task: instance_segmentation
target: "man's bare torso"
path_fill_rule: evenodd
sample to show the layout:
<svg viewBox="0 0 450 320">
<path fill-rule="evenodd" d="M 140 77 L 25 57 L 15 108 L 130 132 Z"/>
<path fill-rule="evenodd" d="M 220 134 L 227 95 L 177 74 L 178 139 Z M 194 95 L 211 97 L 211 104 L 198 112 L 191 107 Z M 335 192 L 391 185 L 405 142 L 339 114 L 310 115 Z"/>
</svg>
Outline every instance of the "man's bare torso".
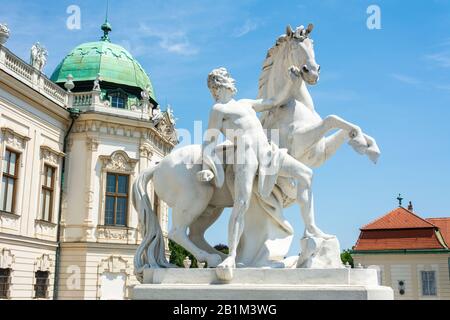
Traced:
<svg viewBox="0 0 450 320">
<path fill-rule="evenodd" d="M 226 138 L 234 143 L 242 139 L 245 141 L 246 145 L 252 147 L 256 153 L 257 146 L 260 148 L 270 147 L 260 121 L 255 111 L 252 107 L 252 100 L 240 100 L 238 101 L 232 100 L 225 104 L 218 103 L 213 107 L 213 111 L 218 118 L 222 120 L 222 124 L 220 128 L 217 128 Z"/>
</svg>

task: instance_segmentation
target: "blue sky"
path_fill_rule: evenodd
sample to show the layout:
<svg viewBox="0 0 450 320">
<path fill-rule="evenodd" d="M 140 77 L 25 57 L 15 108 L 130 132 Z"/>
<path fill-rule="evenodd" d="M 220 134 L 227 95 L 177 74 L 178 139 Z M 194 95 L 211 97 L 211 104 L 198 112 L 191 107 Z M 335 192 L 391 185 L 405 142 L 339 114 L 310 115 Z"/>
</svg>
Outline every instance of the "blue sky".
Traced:
<svg viewBox="0 0 450 320">
<path fill-rule="evenodd" d="M 318 112 L 323 116 L 335 114 L 359 125 L 366 132 L 376 138 L 382 152 L 379 163 L 375 166 L 346 145 L 327 163 L 315 172 L 314 185 L 317 223 L 325 232 L 337 234 L 344 249 L 355 244 L 361 226 L 396 207 L 398 193 L 403 193 L 406 202 L 412 200 L 417 213 L 424 217 L 450 216 L 450 1 L 434 0 L 402 1 L 398 0 L 380 1 L 375 0 L 269 1 L 246 0 L 242 1 L 173 1 L 134 1 L 110 0 L 111 40 L 127 48 L 141 63 L 150 75 L 160 105 L 171 104 L 178 119 L 177 127 L 192 130 L 194 120 L 207 121 L 211 100 L 206 84 L 206 76 L 212 68 L 225 65 L 237 80 L 240 98 L 256 97 L 258 79 L 266 52 L 289 23 L 293 26 L 315 24 L 312 36 L 315 42 L 316 59 L 322 68 L 321 80 L 317 86 L 310 88 Z M 74 47 L 82 42 L 95 41 L 101 36 L 100 26 L 104 19 L 106 1 L 47 1 L 18 1 L 0 0 L 0 21 L 8 23 L 12 32 L 8 47 L 23 59 L 28 59 L 29 47 L 38 40 L 50 51 L 49 61 L 45 71 L 49 76 L 60 60 Z M 366 8 L 375 3 L 381 8 L 382 30 L 369 30 L 366 26 Z M 226 242 L 227 213 L 206 235 L 212 243 Z M 304 229 L 296 206 L 285 211 L 297 232 L 291 252 L 298 252 L 299 239 Z M 67 7 L 73 3 L 81 8 L 81 30 L 66 29 Z"/>
</svg>

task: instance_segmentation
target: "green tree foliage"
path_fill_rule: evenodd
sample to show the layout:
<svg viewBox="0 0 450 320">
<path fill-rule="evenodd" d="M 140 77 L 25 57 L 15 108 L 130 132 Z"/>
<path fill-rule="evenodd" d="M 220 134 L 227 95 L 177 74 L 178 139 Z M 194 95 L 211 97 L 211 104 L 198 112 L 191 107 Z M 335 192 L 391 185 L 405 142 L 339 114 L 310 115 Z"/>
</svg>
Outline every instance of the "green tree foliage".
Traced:
<svg viewBox="0 0 450 320">
<path fill-rule="evenodd" d="M 170 263 L 174 264 L 180 267 L 184 268 L 183 261 L 187 256 L 192 261 L 191 268 L 198 268 L 197 261 L 193 255 L 188 251 L 178 244 L 171 240 L 169 240 L 169 249 L 171 253 L 170 256 Z M 214 248 L 219 251 L 225 254 L 229 254 L 229 247 L 223 244 L 219 244 L 214 247 Z M 204 266 L 207 267 L 207 265 Z"/>
<path fill-rule="evenodd" d="M 229 250 L 228 246 L 227 246 L 223 244 L 219 244 L 213 247 L 215 248 L 215 249 L 223 253 L 228 255 L 229 254 Z"/>
<path fill-rule="evenodd" d="M 192 254 L 185 249 L 181 246 L 171 240 L 169 240 L 169 249 L 171 253 L 170 256 L 170 263 L 174 264 L 180 267 L 184 267 L 183 262 L 187 255 L 192 262 L 191 267 L 192 268 L 197 268 L 197 261 Z"/>
<path fill-rule="evenodd" d="M 350 253 L 352 251 L 349 249 L 346 250 L 344 250 L 341 254 L 341 259 L 344 264 L 346 264 L 348 262 L 351 266 L 353 269 L 354 265 L 353 259 Z"/>
</svg>

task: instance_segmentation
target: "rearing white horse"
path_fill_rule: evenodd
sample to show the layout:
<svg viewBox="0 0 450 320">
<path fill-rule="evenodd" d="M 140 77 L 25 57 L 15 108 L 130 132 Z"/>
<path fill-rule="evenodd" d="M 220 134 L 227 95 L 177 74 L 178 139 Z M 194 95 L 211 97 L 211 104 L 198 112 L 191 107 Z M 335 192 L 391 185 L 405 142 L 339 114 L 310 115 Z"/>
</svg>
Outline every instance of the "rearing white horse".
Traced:
<svg viewBox="0 0 450 320">
<path fill-rule="evenodd" d="M 263 65 L 263 70 L 259 82 L 259 98 L 266 98 L 271 97 L 288 83 L 289 79 L 282 70 L 293 63 L 298 63 L 298 57 L 303 57 L 301 66 L 303 80 L 289 103 L 269 112 L 264 112 L 261 118 L 264 129 L 279 129 L 279 147 L 288 149 L 288 153 L 309 167 L 319 167 L 327 160 L 332 157 L 342 144 L 350 139 L 350 144 L 359 154 L 365 154 L 376 164 L 380 151 L 374 139 L 363 133 L 359 127 L 335 115 L 330 115 L 323 120 L 315 110 L 312 98 L 307 88 L 307 84 L 315 85 L 319 78 L 320 66 L 316 64 L 313 46 L 313 40 L 308 37 L 314 28 L 311 23 L 306 30 L 301 26 L 294 31 L 289 25 L 285 35 L 279 37 L 275 46 L 270 49 Z M 332 130 L 339 129 L 333 135 L 325 136 Z"/>
</svg>

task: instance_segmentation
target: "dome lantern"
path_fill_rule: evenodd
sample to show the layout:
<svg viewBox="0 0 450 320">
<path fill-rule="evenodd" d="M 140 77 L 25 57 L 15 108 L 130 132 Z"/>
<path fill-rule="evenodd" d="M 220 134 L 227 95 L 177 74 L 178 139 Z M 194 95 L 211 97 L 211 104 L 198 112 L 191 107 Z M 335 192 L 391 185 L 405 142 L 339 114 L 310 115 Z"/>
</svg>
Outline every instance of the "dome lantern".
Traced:
<svg viewBox="0 0 450 320">
<path fill-rule="evenodd" d="M 104 34 L 101 38 L 102 41 L 106 41 L 111 42 L 109 38 L 109 34 L 112 30 L 112 28 L 109 22 L 106 20 L 104 24 L 101 26 L 101 30 L 105 33 Z"/>
</svg>

